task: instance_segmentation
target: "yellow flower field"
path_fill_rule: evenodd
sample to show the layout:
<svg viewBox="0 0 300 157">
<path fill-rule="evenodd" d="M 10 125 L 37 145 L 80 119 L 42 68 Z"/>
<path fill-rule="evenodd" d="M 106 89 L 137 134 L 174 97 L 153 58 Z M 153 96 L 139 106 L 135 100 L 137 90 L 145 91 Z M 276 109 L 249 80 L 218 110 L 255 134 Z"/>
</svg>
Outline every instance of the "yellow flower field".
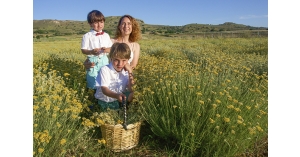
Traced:
<svg viewBox="0 0 300 157">
<path fill-rule="evenodd" d="M 138 65 L 134 72 L 135 78 L 135 94 L 134 103 L 144 120 L 144 125 L 142 125 L 140 145 L 130 151 L 130 155 L 141 156 L 148 154 L 159 156 L 237 156 L 247 152 L 255 152 L 254 143 L 268 137 L 268 38 L 228 38 L 174 39 L 165 39 L 145 39 L 140 41 L 141 53 Z M 105 148 L 105 143 L 99 131 L 99 125 L 109 121 L 121 122 L 114 119 L 105 118 L 101 113 L 91 111 L 88 106 L 94 102 L 92 91 L 86 90 L 84 63 L 85 57 L 80 50 L 80 40 L 75 39 L 70 41 L 33 42 L 33 57 L 34 61 L 33 74 L 33 126 L 34 156 L 87 156 L 116 155 Z M 160 144 L 154 141 L 164 141 L 166 148 L 162 148 Z M 118 155 L 125 155 L 129 152 L 124 152 Z"/>
</svg>

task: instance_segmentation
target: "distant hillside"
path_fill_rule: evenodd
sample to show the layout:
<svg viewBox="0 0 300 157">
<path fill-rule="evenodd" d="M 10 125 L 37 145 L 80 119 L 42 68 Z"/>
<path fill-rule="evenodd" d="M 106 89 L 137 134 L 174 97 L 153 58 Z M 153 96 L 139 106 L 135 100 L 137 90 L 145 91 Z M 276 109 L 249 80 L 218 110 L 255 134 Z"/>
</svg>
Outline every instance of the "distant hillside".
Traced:
<svg viewBox="0 0 300 157">
<path fill-rule="evenodd" d="M 188 24 L 183 26 L 179 26 L 157 25 L 145 24 L 143 20 L 137 19 L 140 24 L 141 28 L 142 34 L 165 35 L 165 36 L 187 34 L 207 33 L 218 32 L 239 31 L 254 31 L 252 30 L 267 32 L 268 28 L 262 27 L 255 27 L 232 23 L 233 22 L 227 22 L 223 24 L 216 25 L 204 24 Z M 43 20 L 33 20 L 33 37 L 41 36 L 42 37 L 75 35 L 82 35 L 91 29 L 86 21 L 60 20 L 47 19 Z M 118 23 L 120 16 L 110 16 L 106 18 L 105 27 L 104 31 L 108 33 L 112 36 L 114 33 Z"/>
</svg>

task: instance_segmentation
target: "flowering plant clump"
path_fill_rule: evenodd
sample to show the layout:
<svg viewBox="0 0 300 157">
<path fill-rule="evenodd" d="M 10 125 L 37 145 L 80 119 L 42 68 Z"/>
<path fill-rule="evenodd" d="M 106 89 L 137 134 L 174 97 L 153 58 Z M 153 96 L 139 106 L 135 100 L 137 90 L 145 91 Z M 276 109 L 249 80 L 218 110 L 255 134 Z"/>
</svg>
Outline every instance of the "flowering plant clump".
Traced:
<svg viewBox="0 0 300 157">
<path fill-rule="evenodd" d="M 107 109 L 107 111 L 101 112 L 94 112 L 91 117 L 88 118 L 92 121 L 93 121 L 95 127 L 99 127 L 102 125 L 107 124 L 112 125 L 123 124 L 124 120 L 124 112 L 121 107 L 121 109 L 115 110 Z M 133 106 L 132 104 L 131 107 L 127 109 L 126 114 L 126 123 L 128 124 L 132 124 L 137 122 L 142 121 L 142 117 L 140 112 L 136 109 L 137 107 L 138 106 L 134 107 Z"/>
<path fill-rule="evenodd" d="M 184 41 L 180 40 L 174 40 L 167 44 L 164 42 L 156 42 L 155 48 L 151 48 L 150 43 L 143 43 L 143 47 L 147 47 L 146 53 L 151 55 L 142 55 L 140 58 L 140 65 L 135 71 L 139 83 L 143 85 L 138 88 L 141 98 L 142 105 L 141 106 L 142 114 L 151 127 L 154 134 L 168 141 L 176 141 L 179 146 L 179 151 L 180 156 L 233 156 L 246 150 L 258 139 L 266 137 L 268 130 L 268 118 L 267 114 L 268 106 L 268 94 L 267 89 L 268 85 L 267 60 L 266 56 L 262 55 L 257 55 L 257 53 L 264 54 L 258 49 L 249 47 L 263 41 L 260 39 L 242 39 L 237 42 L 236 39 L 224 39 L 220 40 L 209 39 L 205 40 L 198 40 L 197 44 L 187 40 L 184 47 L 178 46 Z"/>
</svg>

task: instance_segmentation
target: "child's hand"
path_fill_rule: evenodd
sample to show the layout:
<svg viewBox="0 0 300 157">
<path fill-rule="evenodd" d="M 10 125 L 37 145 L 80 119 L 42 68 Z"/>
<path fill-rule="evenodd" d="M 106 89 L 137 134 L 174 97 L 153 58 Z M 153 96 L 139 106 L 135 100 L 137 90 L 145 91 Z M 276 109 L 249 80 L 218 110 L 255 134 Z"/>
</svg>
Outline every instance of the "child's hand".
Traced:
<svg viewBox="0 0 300 157">
<path fill-rule="evenodd" d="M 126 95 L 125 95 L 122 93 L 121 92 L 118 96 L 117 100 L 122 103 L 122 96 L 125 100 L 126 99 Z"/>
<path fill-rule="evenodd" d="M 102 53 L 102 48 L 97 48 L 93 49 L 93 50 L 91 54 L 96 55 L 96 56 Z"/>
<path fill-rule="evenodd" d="M 84 63 L 84 65 L 86 69 L 92 68 L 96 65 L 95 64 L 94 62 L 90 62 L 89 59 L 86 59 Z"/>
<path fill-rule="evenodd" d="M 106 47 L 101 47 L 101 51 L 104 53 L 109 53 L 110 49 L 104 48 Z"/>
</svg>

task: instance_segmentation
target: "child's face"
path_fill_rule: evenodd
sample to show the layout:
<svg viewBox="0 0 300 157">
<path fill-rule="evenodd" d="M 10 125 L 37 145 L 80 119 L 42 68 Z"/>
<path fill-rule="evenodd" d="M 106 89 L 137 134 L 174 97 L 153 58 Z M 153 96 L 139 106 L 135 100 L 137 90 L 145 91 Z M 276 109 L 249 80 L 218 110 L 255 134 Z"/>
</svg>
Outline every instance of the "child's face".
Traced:
<svg viewBox="0 0 300 157">
<path fill-rule="evenodd" d="M 100 21 L 98 22 L 90 23 L 91 28 L 92 28 L 96 31 L 98 32 L 102 30 L 103 30 L 104 26 L 104 21 Z"/>
<path fill-rule="evenodd" d="M 128 59 L 115 58 L 111 60 L 114 68 L 116 71 L 120 72 L 128 62 Z"/>
</svg>

